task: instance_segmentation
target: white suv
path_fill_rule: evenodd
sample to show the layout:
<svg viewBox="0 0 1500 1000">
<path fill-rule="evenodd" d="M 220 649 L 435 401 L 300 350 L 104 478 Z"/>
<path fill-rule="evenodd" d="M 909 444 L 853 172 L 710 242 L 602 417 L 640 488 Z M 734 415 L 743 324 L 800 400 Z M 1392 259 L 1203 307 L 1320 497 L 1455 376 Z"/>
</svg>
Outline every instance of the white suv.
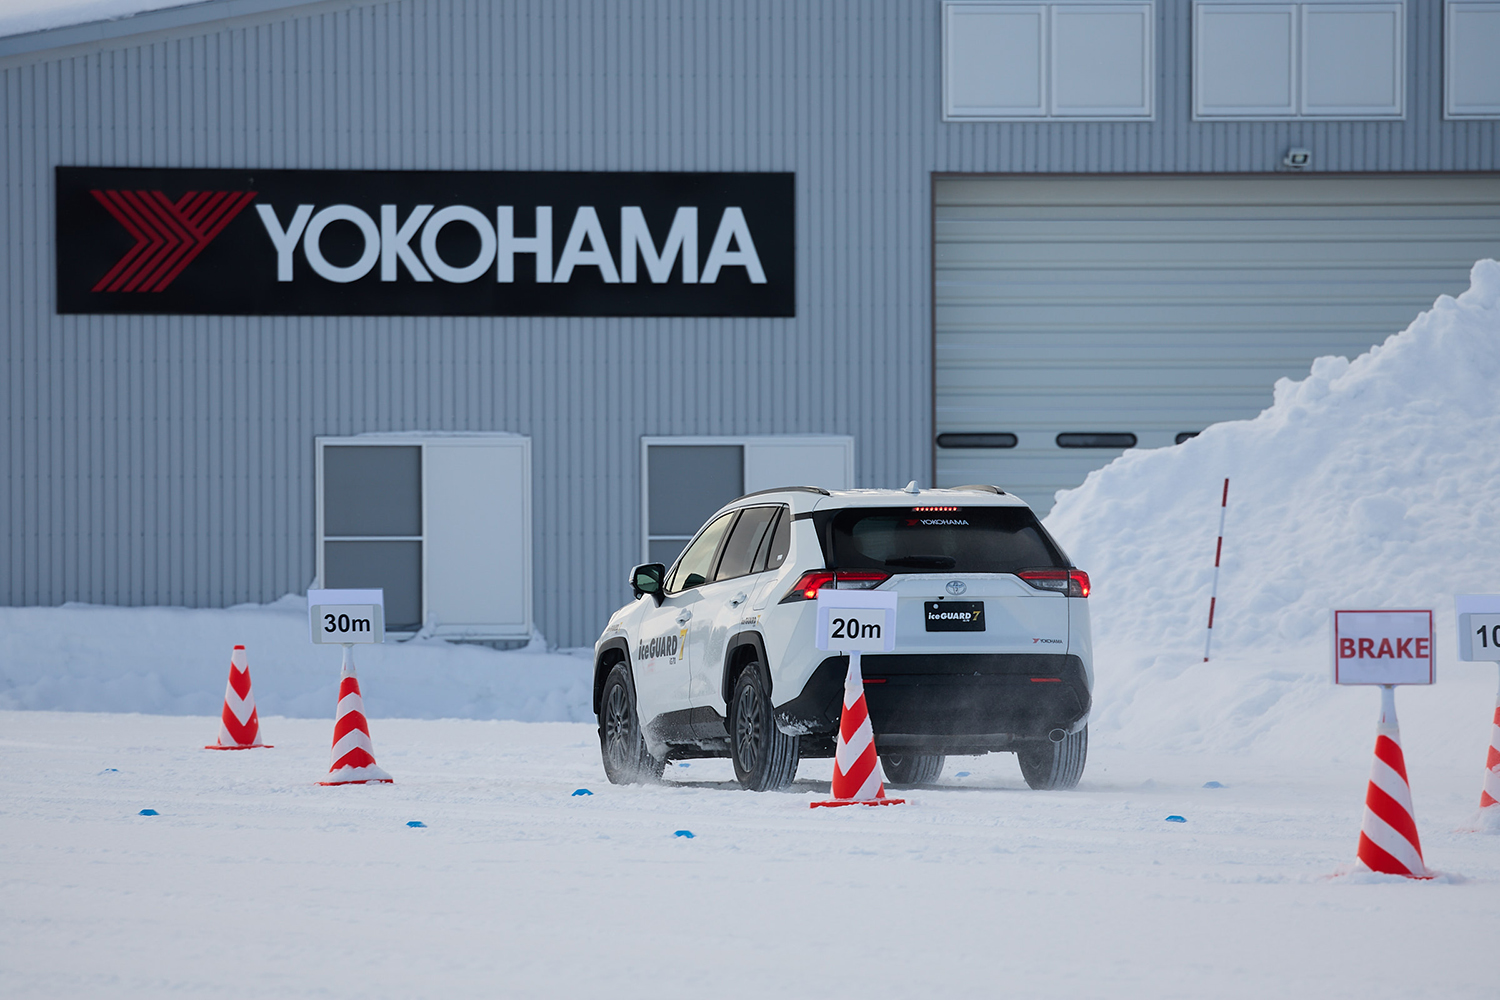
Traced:
<svg viewBox="0 0 1500 1000">
<path fill-rule="evenodd" d="M 1024 502 L 990 485 L 920 490 L 826 490 L 802 486 L 741 496 L 713 515 L 669 569 L 658 563 L 639 565 L 630 574 L 635 599 L 615 613 L 595 646 L 594 701 L 606 774 L 615 784 L 659 778 L 668 759 L 730 756 L 741 785 L 758 791 L 784 787 L 793 780 L 800 757 L 831 757 L 834 752 L 848 658 L 814 648 L 815 597 L 821 586 L 892 591 L 899 595 L 895 653 L 862 656 L 867 703 L 886 778 L 895 785 L 935 781 L 947 755 L 1014 751 L 1032 788 L 1073 788 L 1084 770 L 1093 677 L 1086 574 L 1074 567 Z"/>
</svg>

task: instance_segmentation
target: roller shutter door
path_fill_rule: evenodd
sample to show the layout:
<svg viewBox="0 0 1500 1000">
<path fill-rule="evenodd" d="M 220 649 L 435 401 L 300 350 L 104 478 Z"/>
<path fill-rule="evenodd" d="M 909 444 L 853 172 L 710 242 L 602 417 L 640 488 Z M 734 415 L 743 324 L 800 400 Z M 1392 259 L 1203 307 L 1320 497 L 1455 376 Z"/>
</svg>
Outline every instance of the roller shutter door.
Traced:
<svg viewBox="0 0 1500 1000">
<path fill-rule="evenodd" d="M 1135 434 L 1138 447 L 1163 447 L 1216 421 L 1250 418 L 1271 403 L 1275 379 L 1304 376 L 1312 359 L 1329 353 L 1353 357 L 1406 325 L 1439 294 L 1463 292 L 1474 260 L 1500 256 L 1500 175 L 1351 177 L 1282 175 L 1271 177 L 1182 177 L 940 178 L 935 181 L 936 460 L 937 484 L 996 483 L 1048 511 L 1056 490 L 1070 488 L 1121 453 L 1119 448 L 1062 448 L 1058 434 Z M 1015 435 L 1014 448 L 946 446 L 1007 441 L 954 435 Z"/>
</svg>

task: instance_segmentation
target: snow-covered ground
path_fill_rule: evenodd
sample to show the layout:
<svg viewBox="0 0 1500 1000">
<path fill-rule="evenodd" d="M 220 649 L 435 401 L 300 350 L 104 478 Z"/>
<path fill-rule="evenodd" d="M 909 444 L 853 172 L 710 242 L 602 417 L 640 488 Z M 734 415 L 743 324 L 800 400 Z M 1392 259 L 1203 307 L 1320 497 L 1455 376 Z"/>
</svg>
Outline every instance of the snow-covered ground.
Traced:
<svg viewBox="0 0 1500 1000">
<path fill-rule="evenodd" d="M 1354 997 L 1494 998 L 1494 939 L 1500 907 L 1500 837 L 1453 833 L 1476 802 L 1476 761 L 1460 767 L 1410 748 L 1412 778 L 1428 861 L 1463 877 L 1418 884 L 1382 876 L 1328 877 L 1353 860 L 1367 761 L 1277 761 L 1231 754 L 1177 754 L 1097 747 L 1080 790 L 1060 794 L 1027 791 L 1010 754 L 950 761 L 940 787 L 906 792 L 906 806 L 812 811 L 807 803 L 827 793 L 830 761 L 806 761 L 791 793 L 752 794 L 733 789 L 726 761 L 671 768 L 667 787 L 612 787 L 602 780 L 594 731 L 589 725 L 373 719 L 376 755 L 396 784 L 323 789 L 312 783 L 326 768 L 329 720 L 264 719 L 274 749 L 227 753 L 196 750 L 218 731 L 214 718 L 11 711 L 0 713 L 0 988 L 5 997 L 728 997 Z"/>
<path fill-rule="evenodd" d="M 1047 525 L 1091 577 L 1097 680 L 1089 768 L 1076 792 L 1028 792 L 1010 755 L 950 759 L 941 783 L 890 809 L 808 810 L 827 789 L 831 761 L 805 761 L 791 793 L 741 793 L 723 760 L 671 767 L 667 786 L 615 788 L 604 782 L 589 716 L 589 658 L 533 645 L 513 653 L 420 640 L 357 651 L 378 761 L 397 778 L 393 786 L 323 789 L 339 655 L 308 644 L 303 599 L 227 609 L 0 608 L 0 996 L 622 996 L 750 995 L 1118 997 L 1494 997 L 1500 884 L 1500 819 L 1472 833 L 1495 691 L 1495 666 L 1455 661 L 1453 595 L 1500 592 L 1500 534 L 1494 529 L 1500 452 L 1500 264 L 1483 261 L 1465 296 L 1441 299 L 1406 330 L 1355 361 L 1320 359 L 1304 381 L 1278 383 L 1274 405 L 1254 420 L 1215 425 L 1181 447 L 1128 453 L 1061 498 Z M 1351 871 L 1379 707 L 1375 689 L 1336 689 L 1329 683 L 1328 613 L 1335 607 L 1431 607 L 1437 614 L 1437 685 L 1401 690 L 1397 700 L 1425 860 L 1445 876 L 1423 884 Z M 211 753 L 232 643 L 246 643 L 268 750 Z M 1223 478 L 1232 481 L 1212 659 L 1201 661 Z"/>
</svg>

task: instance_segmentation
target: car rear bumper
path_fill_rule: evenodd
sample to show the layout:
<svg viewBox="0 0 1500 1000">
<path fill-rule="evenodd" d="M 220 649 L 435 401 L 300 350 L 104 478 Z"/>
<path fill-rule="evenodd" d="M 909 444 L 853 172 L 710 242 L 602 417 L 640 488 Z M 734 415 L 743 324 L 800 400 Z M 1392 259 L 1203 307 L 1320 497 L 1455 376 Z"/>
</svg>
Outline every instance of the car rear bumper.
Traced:
<svg viewBox="0 0 1500 1000">
<path fill-rule="evenodd" d="M 865 691 L 878 750 L 902 749 L 959 754 L 1004 749 L 1018 741 L 1045 739 L 1052 730 L 1074 731 L 1086 720 L 1092 703 L 1083 660 L 1072 654 L 871 654 L 861 657 Z M 819 664 L 800 693 L 777 708 L 777 723 L 785 731 L 808 735 L 825 735 L 838 731 L 847 656 L 830 656 Z"/>
</svg>

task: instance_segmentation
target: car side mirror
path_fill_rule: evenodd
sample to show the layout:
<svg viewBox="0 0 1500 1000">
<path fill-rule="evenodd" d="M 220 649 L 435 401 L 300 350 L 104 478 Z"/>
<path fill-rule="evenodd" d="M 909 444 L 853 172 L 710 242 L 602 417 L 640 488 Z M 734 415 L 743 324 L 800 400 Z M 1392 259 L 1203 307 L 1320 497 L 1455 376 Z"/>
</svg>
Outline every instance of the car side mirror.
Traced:
<svg viewBox="0 0 1500 1000">
<path fill-rule="evenodd" d="M 645 594 L 650 594 L 659 607 L 663 600 L 663 583 L 667 567 L 660 563 L 648 563 L 635 566 L 631 572 L 630 581 L 634 596 L 638 599 Z"/>
</svg>

